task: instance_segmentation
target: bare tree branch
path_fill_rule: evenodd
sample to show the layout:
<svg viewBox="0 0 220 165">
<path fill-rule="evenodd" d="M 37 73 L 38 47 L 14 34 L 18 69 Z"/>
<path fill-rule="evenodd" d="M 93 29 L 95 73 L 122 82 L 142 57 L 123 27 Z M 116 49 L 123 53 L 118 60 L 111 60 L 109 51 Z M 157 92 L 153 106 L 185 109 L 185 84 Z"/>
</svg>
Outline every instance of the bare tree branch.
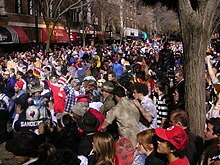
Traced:
<svg viewBox="0 0 220 165">
<path fill-rule="evenodd" d="M 185 13 L 185 15 L 190 15 L 193 11 L 190 1 L 191 0 L 178 0 L 179 6 L 179 12 L 181 13 Z M 185 7 L 189 10 L 186 11 L 185 9 L 184 11 Z"/>
</svg>

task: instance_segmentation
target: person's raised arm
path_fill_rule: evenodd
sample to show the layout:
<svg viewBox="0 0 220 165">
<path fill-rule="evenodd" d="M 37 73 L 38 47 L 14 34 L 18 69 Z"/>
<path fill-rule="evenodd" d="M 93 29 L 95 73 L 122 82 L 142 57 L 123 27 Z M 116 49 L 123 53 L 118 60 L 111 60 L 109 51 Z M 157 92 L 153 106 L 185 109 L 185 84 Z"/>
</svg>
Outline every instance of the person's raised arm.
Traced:
<svg viewBox="0 0 220 165">
<path fill-rule="evenodd" d="M 208 70 L 209 75 L 211 79 L 212 80 L 216 79 L 216 76 L 214 72 L 212 67 L 211 63 L 210 59 L 211 61 L 211 58 L 212 57 L 208 56 L 206 58 Z"/>
</svg>

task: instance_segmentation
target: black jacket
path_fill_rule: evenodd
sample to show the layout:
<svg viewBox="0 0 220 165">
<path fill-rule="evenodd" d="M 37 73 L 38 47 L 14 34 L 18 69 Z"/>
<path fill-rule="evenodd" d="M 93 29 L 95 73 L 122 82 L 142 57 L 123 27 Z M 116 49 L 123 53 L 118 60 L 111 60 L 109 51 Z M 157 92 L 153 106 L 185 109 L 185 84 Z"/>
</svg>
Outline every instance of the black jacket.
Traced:
<svg viewBox="0 0 220 165">
<path fill-rule="evenodd" d="M 145 165 L 165 165 L 166 164 L 162 159 L 161 157 L 160 159 L 160 155 L 154 151 L 152 151 L 152 152 L 145 160 Z"/>
</svg>

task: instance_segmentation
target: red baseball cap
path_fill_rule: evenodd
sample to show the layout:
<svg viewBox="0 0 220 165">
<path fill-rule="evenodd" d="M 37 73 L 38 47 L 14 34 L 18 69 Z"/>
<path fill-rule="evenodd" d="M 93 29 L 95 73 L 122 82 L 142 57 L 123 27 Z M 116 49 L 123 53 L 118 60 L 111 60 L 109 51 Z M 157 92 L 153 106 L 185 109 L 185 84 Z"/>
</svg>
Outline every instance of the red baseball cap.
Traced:
<svg viewBox="0 0 220 165">
<path fill-rule="evenodd" d="M 188 137 L 185 131 L 181 127 L 177 126 L 172 126 L 166 129 L 160 128 L 156 128 L 155 132 L 157 136 L 164 140 L 168 141 L 175 146 L 178 150 L 182 150 L 186 148 L 189 142 Z"/>
<path fill-rule="evenodd" d="M 77 97 L 77 103 L 80 102 L 87 102 L 88 103 L 89 102 L 88 97 L 90 95 L 86 94 L 84 95 L 75 96 L 76 99 Z"/>
</svg>

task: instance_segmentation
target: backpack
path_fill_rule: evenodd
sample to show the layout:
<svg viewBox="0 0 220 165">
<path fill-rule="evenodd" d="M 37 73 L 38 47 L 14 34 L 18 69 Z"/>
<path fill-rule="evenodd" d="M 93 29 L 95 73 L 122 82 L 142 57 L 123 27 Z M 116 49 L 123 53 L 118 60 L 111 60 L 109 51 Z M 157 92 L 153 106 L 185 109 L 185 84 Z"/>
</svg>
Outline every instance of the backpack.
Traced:
<svg viewBox="0 0 220 165">
<path fill-rule="evenodd" d="M 4 98 L 7 96 L 5 94 L 1 94 L 0 97 L 0 111 L 8 111 L 7 105 L 5 101 L 4 102 Z"/>
</svg>

